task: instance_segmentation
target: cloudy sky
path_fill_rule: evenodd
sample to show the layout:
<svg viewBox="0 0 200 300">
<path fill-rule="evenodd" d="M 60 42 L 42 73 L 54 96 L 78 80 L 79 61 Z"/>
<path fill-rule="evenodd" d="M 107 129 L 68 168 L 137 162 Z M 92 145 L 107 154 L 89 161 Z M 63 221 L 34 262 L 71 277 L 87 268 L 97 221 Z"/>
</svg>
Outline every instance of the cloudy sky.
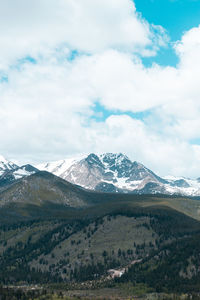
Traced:
<svg viewBox="0 0 200 300">
<path fill-rule="evenodd" d="M 84 153 L 95 152 L 122 152 L 128 155 L 131 159 L 140 161 L 160 175 L 183 175 L 187 177 L 200 177 L 200 0 L 195 0 L 118 0 L 0 0 L 0 154 L 23 163 L 30 162 L 34 164 L 40 162 L 60 159 Z"/>
</svg>

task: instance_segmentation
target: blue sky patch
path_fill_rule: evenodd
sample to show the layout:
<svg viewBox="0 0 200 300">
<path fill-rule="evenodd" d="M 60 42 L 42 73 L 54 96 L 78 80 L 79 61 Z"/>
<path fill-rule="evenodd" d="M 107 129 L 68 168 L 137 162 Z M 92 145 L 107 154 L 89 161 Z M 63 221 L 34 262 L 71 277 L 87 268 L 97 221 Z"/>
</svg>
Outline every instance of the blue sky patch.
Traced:
<svg viewBox="0 0 200 300">
<path fill-rule="evenodd" d="M 170 38 L 170 45 L 165 49 L 161 49 L 156 56 L 157 57 L 144 58 L 143 61 L 146 66 L 150 66 L 154 62 L 164 66 L 167 65 L 174 66 L 178 63 L 178 59 L 173 49 L 173 43 L 181 39 L 183 33 L 189 30 L 193 27 L 198 27 L 200 20 L 200 1 L 198 0 L 147 0 L 135 0 L 136 10 L 150 23 L 156 25 L 160 25 L 166 29 L 168 34 Z"/>
<path fill-rule="evenodd" d="M 151 110 L 144 111 L 142 112 L 138 112 L 134 113 L 129 111 L 125 111 L 123 112 L 119 110 L 109 110 L 107 109 L 98 102 L 96 102 L 94 107 L 93 110 L 93 114 L 91 118 L 97 122 L 103 122 L 109 117 L 113 115 L 118 115 L 116 116 L 123 115 L 127 115 L 131 117 L 132 118 L 139 120 L 143 120 L 147 118 L 151 113 Z"/>
</svg>

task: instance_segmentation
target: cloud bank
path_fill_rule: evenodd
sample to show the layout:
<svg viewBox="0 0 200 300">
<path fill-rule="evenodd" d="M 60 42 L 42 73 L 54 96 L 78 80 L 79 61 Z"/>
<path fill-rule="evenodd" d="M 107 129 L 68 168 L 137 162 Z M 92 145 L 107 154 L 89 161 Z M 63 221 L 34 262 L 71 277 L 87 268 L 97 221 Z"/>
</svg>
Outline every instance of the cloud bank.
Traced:
<svg viewBox="0 0 200 300">
<path fill-rule="evenodd" d="M 0 71 L 0 119 L 3 129 L 0 133 L 1 153 L 9 158 L 13 157 L 23 162 L 28 161 L 37 162 L 62 158 L 79 153 L 98 152 L 124 152 L 133 159 L 138 160 L 162 175 L 171 174 L 199 177 L 200 149 L 199 143 L 200 139 L 200 95 L 200 27 L 193 28 L 183 34 L 182 38 L 173 47 L 179 59 L 177 67 L 161 66 L 154 64 L 147 68 L 142 62 L 143 56 L 154 56 L 161 47 L 165 47 L 169 40 L 163 28 L 147 23 L 136 10 L 134 3 L 129 0 L 84 0 L 56 0 L 39 0 L 31 1 L 19 0 L 17 4 L 10 0 L 6 1 L 0 0 Z M 95 107 L 97 102 L 102 109 L 97 111 Z"/>
</svg>

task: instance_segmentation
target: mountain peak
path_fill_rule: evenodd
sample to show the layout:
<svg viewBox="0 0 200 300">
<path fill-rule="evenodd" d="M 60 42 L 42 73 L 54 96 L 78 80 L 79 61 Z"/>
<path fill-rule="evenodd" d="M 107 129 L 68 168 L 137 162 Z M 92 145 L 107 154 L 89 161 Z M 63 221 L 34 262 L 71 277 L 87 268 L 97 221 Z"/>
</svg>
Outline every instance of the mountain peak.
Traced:
<svg viewBox="0 0 200 300">
<path fill-rule="evenodd" d="M 122 153 L 112 153 L 96 154 L 92 153 L 78 161 L 75 162 L 64 170 L 63 165 L 61 167 L 60 162 L 56 162 L 52 163 L 52 172 L 56 175 L 72 183 L 77 184 L 85 188 L 95 190 L 97 186 L 99 190 L 100 187 L 109 187 L 109 190 L 115 190 L 123 189 L 127 191 L 133 191 L 138 187 L 133 183 L 136 181 L 140 181 L 148 178 L 149 181 L 155 182 L 159 181 L 159 177 L 158 177 L 152 172 L 143 166 L 143 165 L 136 162 L 132 162 L 127 156 Z M 49 172 L 51 168 L 51 164 L 46 164 L 47 168 L 43 168 L 44 171 L 45 169 Z"/>
<path fill-rule="evenodd" d="M 125 155 L 121 153 L 105 153 L 100 155 L 99 156 L 99 157 L 102 162 L 103 163 L 107 164 L 111 166 L 112 165 L 119 165 L 125 162 L 130 162 L 131 164 L 131 160 Z"/>
<path fill-rule="evenodd" d="M 0 155 L 0 162 L 5 162 L 3 163 L 7 162 L 9 161 L 4 157 L 5 156 Z"/>
<path fill-rule="evenodd" d="M 98 154 L 93 153 L 83 156 L 79 159 L 72 158 L 61 161 L 54 162 L 42 165 L 42 167 L 38 166 L 38 169 L 48 171 L 70 182 L 81 186 L 86 189 L 96 190 L 104 192 L 109 192 L 118 191 L 116 192 L 146 193 L 152 194 L 159 193 L 171 194 L 196 195 L 200 195 L 200 179 L 196 180 L 177 180 L 177 178 L 172 179 L 166 178 L 161 178 L 141 163 L 137 161 L 130 160 L 127 156 L 122 153 L 108 153 Z"/>
<path fill-rule="evenodd" d="M 12 162 L 10 161 L 9 161 L 2 156 L 0 156 L 0 188 L 3 187 L 8 186 L 14 183 L 18 180 L 22 178 L 30 175 L 38 171 L 36 168 L 28 164 L 20 167 Z"/>
<path fill-rule="evenodd" d="M 6 171 L 13 170 L 17 168 L 18 168 L 18 166 L 12 162 L 7 160 L 4 156 L 0 155 L 0 175 L 1 175 Z"/>
<path fill-rule="evenodd" d="M 127 156 L 122 153 L 111 153 L 107 152 L 109 153 L 105 153 L 98 155 L 102 158 L 107 159 L 119 159 L 117 160 L 129 159 Z"/>
</svg>

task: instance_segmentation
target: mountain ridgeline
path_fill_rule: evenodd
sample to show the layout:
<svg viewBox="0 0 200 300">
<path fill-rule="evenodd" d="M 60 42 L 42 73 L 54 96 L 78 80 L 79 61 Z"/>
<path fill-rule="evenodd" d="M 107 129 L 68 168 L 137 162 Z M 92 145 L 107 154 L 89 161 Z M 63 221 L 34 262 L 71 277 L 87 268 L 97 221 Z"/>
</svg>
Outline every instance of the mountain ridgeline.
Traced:
<svg viewBox="0 0 200 300">
<path fill-rule="evenodd" d="M 45 168 L 52 172 L 41 171 L 29 165 L 18 167 L 5 160 L 1 167 L 1 176 L 9 175 L 13 178 L 0 186 L 0 284 L 6 285 L 29 284 L 52 284 L 72 286 L 79 284 L 99 286 L 116 288 L 128 285 L 133 286 L 144 286 L 148 290 L 155 292 L 198 292 L 200 284 L 200 256 L 199 252 L 200 230 L 200 199 L 179 195 L 161 194 L 151 191 L 159 184 L 159 188 L 175 184 L 188 189 L 187 182 L 183 181 L 173 183 L 161 178 L 139 163 L 130 161 L 126 156 L 110 154 L 99 156 L 92 154 L 85 158 L 52 164 L 48 164 Z M 141 185 L 140 194 L 129 188 L 135 188 L 136 182 Z M 148 186 L 152 193 L 148 193 Z M 58 174 L 62 170 L 62 175 Z"/>
<path fill-rule="evenodd" d="M 200 283 L 199 256 L 200 222 L 172 208 L 173 201 L 182 202 L 181 198 L 162 197 L 122 194 L 115 195 L 92 192 L 88 192 L 70 184 L 65 185 L 62 179 L 58 179 L 46 172 L 40 172 L 26 179 L 29 183 L 24 186 L 24 179 L 16 184 L 21 192 L 21 202 L 10 194 L 9 199 L 13 198 L 13 202 L 4 203 L 0 209 L 0 282 L 7 285 L 23 283 L 28 284 L 69 284 L 93 282 L 97 284 L 117 286 L 129 282 L 133 284 L 146 284 L 154 291 L 186 292 L 197 291 Z M 124 275 L 119 278 L 112 278 L 110 274 L 114 271 Z M 51 199 L 48 192 L 52 187 L 55 192 Z M 55 201 L 55 193 L 59 200 Z M 14 185 L 8 189 L 13 189 Z"/>
<path fill-rule="evenodd" d="M 131 161 L 128 157 L 120 153 L 120 154 L 107 153 L 101 155 L 91 154 L 87 156 L 83 157 L 62 160 L 38 165 L 37 168 L 41 170 L 45 170 L 54 174 L 70 182 L 81 186 L 87 189 L 105 192 L 109 192 L 145 194 L 167 194 L 169 195 L 178 194 L 190 196 L 200 196 L 200 183 L 198 179 L 196 180 L 187 179 L 182 177 L 178 178 L 174 177 L 164 178 L 160 177 L 140 163 L 135 161 Z"/>
<path fill-rule="evenodd" d="M 49 172 L 73 184 L 78 185 L 86 189 L 96 191 L 107 193 L 124 193 L 147 194 L 185 195 L 186 196 L 200 196 L 200 182 L 199 178 L 195 180 L 189 179 L 182 177 L 177 178 L 173 177 L 162 178 L 140 163 L 135 161 L 131 161 L 128 157 L 120 153 L 120 154 L 107 153 L 100 155 L 92 154 L 85 156 L 41 164 L 34 167 L 28 164 L 24 166 L 20 167 L 13 163 L 8 161 L 0 156 L 0 188 L 13 183 L 17 180 L 35 173 L 40 170 Z"/>
<path fill-rule="evenodd" d="M 2 156 L 0 156 L 0 189 L 13 183 L 24 177 L 29 176 L 39 171 L 38 169 L 29 164 L 21 166 L 16 165 L 16 164 L 9 161 Z"/>
</svg>

